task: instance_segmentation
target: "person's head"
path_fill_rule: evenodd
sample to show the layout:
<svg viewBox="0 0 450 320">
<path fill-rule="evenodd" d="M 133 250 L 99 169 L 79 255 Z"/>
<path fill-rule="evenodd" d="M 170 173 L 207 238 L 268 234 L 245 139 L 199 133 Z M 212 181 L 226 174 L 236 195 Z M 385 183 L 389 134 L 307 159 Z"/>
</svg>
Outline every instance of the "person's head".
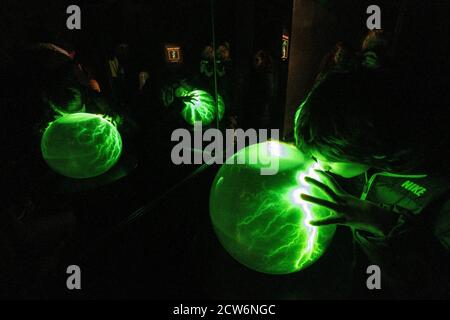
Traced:
<svg viewBox="0 0 450 320">
<path fill-rule="evenodd" d="M 265 70 L 270 70 L 272 67 L 272 59 L 270 55 L 267 51 L 263 50 L 259 50 L 254 54 L 253 59 L 253 66 L 256 70 L 267 71 Z"/>
<path fill-rule="evenodd" d="M 141 71 L 138 76 L 139 82 L 139 88 L 141 91 L 144 87 L 146 83 L 149 78 L 149 73 L 145 71 Z"/>
<path fill-rule="evenodd" d="M 295 118 L 295 136 L 297 146 L 318 162 L 323 169 L 346 178 L 354 177 L 363 173 L 371 167 L 382 171 L 401 172 L 413 169 L 421 159 L 416 137 L 421 131 L 420 114 L 415 112 L 400 89 L 400 83 L 395 83 L 383 75 L 364 72 L 357 73 L 331 73 L 322 81 L 318 83 L 303 102 L 297 111 Z"/>
<path fill-rule="evenodd" d="M 212 46 L 210 45 L 206 45 L 202 50 L 201 54 L 201 58 L 204 60 L 208 60 L 212 61 L 214 58 L 214 51 Z"/>
<path fill-rule="evenodd" d="M 351 49 L 348 45 L 343 42 L 339 42 L 335 45 L 334 50 L 334 54 L 333 59 L 335 64 L 338 65 L 345 64 L 351 57 Z"/>
<path fill-rule="evenodd" d="M 227 42 L 223 42 L 225 43 L 220 44 L 216 51 L 217 53 L 217 58 L 222 61 L 226 61 L 230 60 L 230 52 L 229 43 Z"/>
<path fill-rule="evenodd" d="M 83 99 L 82 92 L 77 86 L 71 85 L 56 85 L 46 90 L 43 96 L 44 100 L 50 107 L 54 111 L 58 114 L 61 115 L 79 112 L 83 112 L 85 108 Z"/>
</svg>

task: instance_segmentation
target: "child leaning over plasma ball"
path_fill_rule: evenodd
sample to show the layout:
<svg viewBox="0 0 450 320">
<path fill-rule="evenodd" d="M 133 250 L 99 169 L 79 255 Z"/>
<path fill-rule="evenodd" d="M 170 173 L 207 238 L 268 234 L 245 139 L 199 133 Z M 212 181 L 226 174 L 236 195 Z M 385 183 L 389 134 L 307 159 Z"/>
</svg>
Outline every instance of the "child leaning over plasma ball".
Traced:
<svg viewBox="0 0 450 320">
<path fill-rule="evenodd" d="M 367 71 L 355 73 L 332 73 L 314 87 L 297 111 L 295 119 L 296 145 L 318 162 L 323 171 L 319 172 L 325 184 L 308 177 L 307 181 L 325 191 L 331 200 L 320 199 L 304 194 L 300 197 L 312 204 L 329 208 L 334 213 L 332 217 L 310 223 L 317 226 L 338 224 L 350 227 L 356 242 L 372 263 L 380 267 L 385 284 L 399 297 L 442 297 L 449 294 L 450 210 L 448 168 L 448 132 L 443 115 L 438 112 L 444 108 L 431 102 L 424 106 L 426 100 L 419 97 L 424 93 L 386 73 L 372 73 Z M 362 177 L 366 182 L 359 196 L 350 195 L 338 186 L 332 175 L 348 178 Z"/>
</svg>

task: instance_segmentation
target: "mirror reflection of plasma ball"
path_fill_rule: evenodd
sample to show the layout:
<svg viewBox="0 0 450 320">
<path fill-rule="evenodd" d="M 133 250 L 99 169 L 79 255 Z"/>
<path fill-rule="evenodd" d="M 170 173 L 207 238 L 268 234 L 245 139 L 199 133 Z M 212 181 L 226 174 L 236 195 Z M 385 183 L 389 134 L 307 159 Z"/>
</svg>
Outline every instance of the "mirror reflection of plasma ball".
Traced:
<svg viewBox="0 0 450 320">
<path fill-rule="evenodd" d="M 223 164 L 213 183 L 210 196 L 210 213 L 213 226 L 221 243 L 228 253 L 245 266 L 260 272 L 272 274 L 286 274 L 301 270 L 309 266 L 322 256 L 330 243 L 336 229 L 335 225 L 319 227 L 311 226 L 308 222 L 314 219 L 321 219 L 333 214 L 327 209 L 312 205 L 300 199 L 300 193 L 306 193 L 328 199 L 323 192 L 305 182 L 303 178 L 307 175 L 319 180 L 319 176 L 314 171 L 315 165 L 304 157 L 298 149 L 285 143 L 272 141 L 250 146 L 241 150 L 233 156 L 233 164 Z M 267 167 L 268 159 L 278 161 L 278 173 L 274 175 L 261 175 L 260 169 Z M 259 163 L 250 164 L 251 155 L 258 155 Z M 238 158 L 247 160 L 243 165 L 236 162 Z"/>
<path fill-rule="evenodd" d="M 181 114 L 185 121 L 191 125 L 193 125 L 197 122 L 200 122 L 204 125 L 209 125 L 216 117 L 216 110 L 215 101 L 213 96 L 207 92 L 202 90 L 194 90 L 189 92 L 185 92 L 180 95 L 183 97 L 183 103 L 184 105 Z M 225 106 L 222 98 L 219 94 L 217 99 L 218 116 L 219 121 L 222 119 L 225 111 Z"/>
<path fill-rule="evenodd" d="M 68 114 L 57 119 L 49 124 L 42 137 L 41 144 L 41 149 L 43 157 L 47 164 L 55 171 L 62 175 L 73 178 L 88 178 L 97 176 L 103 174 L 115 165 L 119 158 L 122 150 L 122 142 L 120 134 L 114 125 L 109 121 L 100 115 L 85 113 L 77 113 L 73 114 Z"/>
</svg>

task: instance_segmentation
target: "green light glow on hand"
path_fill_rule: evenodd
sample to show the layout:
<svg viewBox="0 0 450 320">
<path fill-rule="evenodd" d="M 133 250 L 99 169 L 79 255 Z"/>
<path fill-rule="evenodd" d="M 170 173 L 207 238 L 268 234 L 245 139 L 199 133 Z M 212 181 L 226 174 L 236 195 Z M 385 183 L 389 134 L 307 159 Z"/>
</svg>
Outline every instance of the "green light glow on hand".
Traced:
<svg viewBox="0 0 450 320">
<path fill-rule="evenodd" d="M 182 116 L 189 124 L 193 125 L 199 121 L 204 125 L 208 125 L 215 119 L 216 115 L 216 110 L 214 98 L 207 92 L 202 90 L 192 90 L 194 91 L 186 92 L 180 91 L 180 94 L 182 94 L 184 106 L 181 112 Z M 218 116 L 220 121 L 224 114 L 225 108 L 224 103 L 222 97 L 218 94 Z"/>
<path fill-rule="evenodd" d="M 41 144 L 41 150 L 44 159 L 53 170 L 65 176 L 73 178 L 88 178 L 97 176 L 102 174 L 109 170 L 119 159 L 122 149 L 122 142 L 120 134 L 114 125 L 104 117 L 100 115 L 85 113 L 74 113 L 65 115 L 57 119 L 49 124 L 42 137 Z"/>
<path fill-rule="evenodd" d="M 330 216 L 330 211 L 321 207 L 311 205 L 300 198 L 302 192 L 323 198 L 327 198 L 323 192 L 303 181 L 306 175 L 319 179 L 318 175 L 314 172 L 315 166 L 311 161 L 305 159 L 301 152 L 293 146 L 284 143 L 271 141 L 265 143 L 278 144 L 278 148 L 256 148 L 251 146 L 241 150 L 233 157 L 239 157 L 240 153 L 266 150 L 270 153 L 277 151 L 275 155 L 279 161 L 279 170 L 277 175 L 260 175 L 260 168 L 254 164 L 224 164 L 218 172 L 211 191 L 210 200 L 210 208 L 212 223 L 220 241 L 224 247 L 236 260 L 250 268 L 261 272 L 275 274 L 283 274 L 295 272 L 303 269 L 315 262 L 325 251 L 335 232 L 335 226 L 317 227 L 310 225 L 309 221 Z"/>
</svg>

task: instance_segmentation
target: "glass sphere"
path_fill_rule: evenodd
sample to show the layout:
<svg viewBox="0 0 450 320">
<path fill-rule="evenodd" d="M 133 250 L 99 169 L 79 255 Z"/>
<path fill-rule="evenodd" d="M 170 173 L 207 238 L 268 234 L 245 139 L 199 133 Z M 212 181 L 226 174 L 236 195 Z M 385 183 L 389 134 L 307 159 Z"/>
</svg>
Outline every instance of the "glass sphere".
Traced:
<svg viewBox="0 0 450 320">
<path fill-rule="evenodd" d="M 307 183 L 304 179 L 306 175 L 319 180 L 314 163 L 306 158 L 295 146 L 280 142 L 271 141 L 249 146 L 239 151 L 220 168 L 213 183 L 210 195 L 210 214 L 213 226 L 219 240 L 228 253 L 243 265 L 260 272 L 272 274 L 286 274 L 301 270 L 309 266 L 322 256 L 330 243 L 336 229 L 335 225 L 316 227 L 309 224 L 311 220 L 325 218 L 333 214 L 328 209 L 307 203 L 300 198 L 300 194 L 305 193 L 328 200 L 326 193 Z M 267 167 L 270 162 L 277 164 L 278 172 L 272 175 L 261 175 L 261 169 Z"/>
<path fill-rule="evenodd" d="M 115 126 L 109 121 L 100 115 L 85 113 L 74 113 L 65 115 L 50 123 L 43 134 L 41 142 L 41 149 L 43 157 L 50 168 L 62 175 L 73 178 L 88 178 L 97 176 L 104 173 L 114 166 L 120 156 L 122 148 L 122 142 L 120 134 Z"/>
<path fill-rule="evenodd" d="M 209 125 L 216 117 L 216 106 L 215 101 L 213 96 L 207 92 L 202 90 L 195 90 L 183 93 L 179 93 L 183 98 L 183 103 L 184 105 L 181 114 L 185 121 L 191 125 L 193 125 L 197 122 L 201 122 L 203 126 L 204 125 Z M 218 110 L 217 114 L 219 121 L 222 119 L 225 111 L 224 101 L 219 94 L 217 97 L 217 106 Z"/>
</svg>

